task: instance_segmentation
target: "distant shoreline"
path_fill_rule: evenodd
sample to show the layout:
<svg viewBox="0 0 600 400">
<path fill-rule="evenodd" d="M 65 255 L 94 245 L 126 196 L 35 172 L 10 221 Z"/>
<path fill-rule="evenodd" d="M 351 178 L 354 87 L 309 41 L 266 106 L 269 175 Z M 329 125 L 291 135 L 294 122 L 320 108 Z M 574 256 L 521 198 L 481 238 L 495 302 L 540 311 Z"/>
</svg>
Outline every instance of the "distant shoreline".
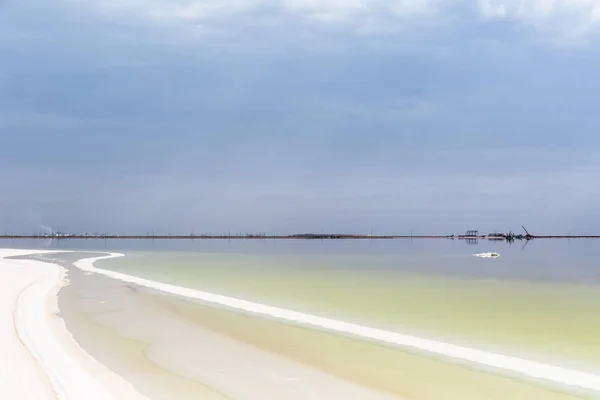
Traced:
<svg viewBox="0 0 600 400">
<path fill-rule="evenodd" d="M 0 239 L 55 239 L 59 240 L 74 239 L 97 240 L 199 240 L 205 239 L 222 240 L 241 240 L 245 239 L 254 240 L 342 240 L 412 239 L 429 239 L 474 240 L 506 241 L 507 237 L 487 236 L 439 235 L 382 235 L 326 234 L 305 234 L 283 235 L 74 235 L 63 234 L 59 235 L 0 235 Z M 600 239 L 600 235 L 531 235 L 517 240 L 547 239 Z"/>
</svg>

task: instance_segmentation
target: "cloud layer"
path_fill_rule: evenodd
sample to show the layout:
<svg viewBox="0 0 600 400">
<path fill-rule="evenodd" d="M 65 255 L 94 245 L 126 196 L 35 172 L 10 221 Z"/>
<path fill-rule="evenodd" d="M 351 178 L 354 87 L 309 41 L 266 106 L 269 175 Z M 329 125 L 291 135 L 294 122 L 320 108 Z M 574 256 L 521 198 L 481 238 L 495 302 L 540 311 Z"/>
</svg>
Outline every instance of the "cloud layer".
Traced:
<svg viewBox="0 0 600 400">
<path fill-rule="evenodd" d="M 6 212 L 0 216 L 0 229 L 36 229 L 42 223 L 68 229 L 145 231 L 150 228 L 187 232 L 193 227 L 212 231 L 235 230 L 296 231 L 301 230 L 406 231 L 412 227 L 443 233 L 476 225 L 481 229 L 516 229 L 525 219 L 542 231 L 550 225 L 566 230 L 592 229 L 600 194 L 593 182 L 600 180 L 599 120 L 600 82 L 595 78 L 600 57 L 595 53 L 596 1 L 375 1 L 169 1 L 48 1 L 7 2 L 0 17 L 0 130 L 4 152 L 0 160 L 0 204 Z"/>
<path fill-rule="evenodd" d="M 517 0 L 332 0 L 328 1 L 306 0 L 285 0 L 281 1 L 265 0 L 178 0 L 170 1 L 148 0 L 92 1 L 95 10 L 107 16 L 117 16 L 134 20 L 146 20 L 158 24 L 182 22 L 195 25 L 197 29 L 215 27 L 224 22 L 229 23 L 234 20 L 243 25 L 269 26 L 303 21 L 335 29 L 344 28 L 349 32 L 365 35 L 397 33 L 405 28 L 429 30 L 434 26 L 455 26 L 499 22 L 511 24 L 516 29 L 540 35 L 542 39 L 557 41 L 567 41 L 582 40 L 596 34 L 600 17 L 600 2 L 596 0 L 530 0 L 525 2 Z"/>
</svg>

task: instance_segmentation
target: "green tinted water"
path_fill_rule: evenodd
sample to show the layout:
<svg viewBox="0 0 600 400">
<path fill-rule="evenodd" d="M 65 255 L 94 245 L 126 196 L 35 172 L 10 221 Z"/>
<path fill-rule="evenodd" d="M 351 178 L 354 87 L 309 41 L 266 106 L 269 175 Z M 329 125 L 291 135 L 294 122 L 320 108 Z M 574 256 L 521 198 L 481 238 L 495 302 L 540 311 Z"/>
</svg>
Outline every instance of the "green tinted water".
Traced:
<svg viewBox="0 0 600 400">
<path fill-rule="evenodd" d="M 175 285 L 219 293 L 369 325 L 385 327 L 408 333 L 414 333 L 453 342 L 596 372 L 600 371 L 600 343 L 596 333 L 600 331 L 600 289 L 594 285 L 553 282 L 540 282 L 461 277 L 438 273 L 425 275 L 393 266 L 446 261 L 442 258 L 393 255 L 268 255 L 196 253 L 155 253 L 133 253 L 123 258 L 101 261 L 96 266 Z M 481 260 L 482 268 L 496 260 Z"/>
</svg>

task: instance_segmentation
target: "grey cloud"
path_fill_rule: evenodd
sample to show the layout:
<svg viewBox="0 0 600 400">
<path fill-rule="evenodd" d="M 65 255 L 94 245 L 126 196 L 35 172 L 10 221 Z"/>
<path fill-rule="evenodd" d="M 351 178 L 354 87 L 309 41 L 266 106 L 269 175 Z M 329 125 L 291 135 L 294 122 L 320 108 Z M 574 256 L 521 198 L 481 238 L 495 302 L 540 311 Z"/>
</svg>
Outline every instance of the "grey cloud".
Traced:
<svg viewBox="0 0 600 400">
<path fill-rule="evenodd" d="M 47 7 L 47 19 L 31 14 L 32 9 L 12 3 L 10 23 L 0 26 L 0 131 L 3 147 L 0 203 L 6 212 L 0 218 L 0 229 L 36 229 L 42 223 L 69 229 L 144 231 L 153 228 L 172 232 L 242 230 L 302 231 L 306 230 L 403 231 L 417 227 L 424 232 L 446 232 L 476 224 L 483 229 L 513 229 L 526 219 L 542 230 L 551 213 L 556 224 L 573 229 L 587 225 L 582 215 L 595 215 L 598 148 L 596 109 L 598 88 L 593 79 L 597 57 L 590 50 L 578 49 L 564 53 L 520 44 L 508 21 L 496 22 L 491 33 L 488 24 L 475 23 L 459 28 L 440 26 L 424 35 L 354 37 L 339 26 L 329 30 L 324 25 L 290 16 L 290 26 L 262 23 L 232 26 L 226 35 L 187 37 L 174 21 L 158 24 L 77 9 Z M 236 21 L 229 17 L 214 22 L 227 27 Z M 243 40 L 233 43 L 232 39 L 248 33 Z"/>
</svg>

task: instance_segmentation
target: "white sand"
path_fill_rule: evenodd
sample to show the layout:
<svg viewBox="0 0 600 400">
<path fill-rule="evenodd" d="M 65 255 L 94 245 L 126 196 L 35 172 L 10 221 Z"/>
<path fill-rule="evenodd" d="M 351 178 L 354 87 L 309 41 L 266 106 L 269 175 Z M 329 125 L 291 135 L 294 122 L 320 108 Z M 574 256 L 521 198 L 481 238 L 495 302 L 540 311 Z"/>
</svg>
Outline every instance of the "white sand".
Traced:
<svg viewBox="0 0 600 400">
<path fill-rule="evenodd" d="M 54 399 L 77 400 L 144 399 L 126 382 L 95 361 L 78 346 L 64 327 L 62 320 L 57 317 L 57 292 L 64 284 L 65 269 L 57 265 L 27 260 L 8 260 L 4 257 L 41 253 L 50 253 L 51 251 L 0 249 L 0 400 L 19 400 L 32 399 L 39 400 Z"/>
</svg>

